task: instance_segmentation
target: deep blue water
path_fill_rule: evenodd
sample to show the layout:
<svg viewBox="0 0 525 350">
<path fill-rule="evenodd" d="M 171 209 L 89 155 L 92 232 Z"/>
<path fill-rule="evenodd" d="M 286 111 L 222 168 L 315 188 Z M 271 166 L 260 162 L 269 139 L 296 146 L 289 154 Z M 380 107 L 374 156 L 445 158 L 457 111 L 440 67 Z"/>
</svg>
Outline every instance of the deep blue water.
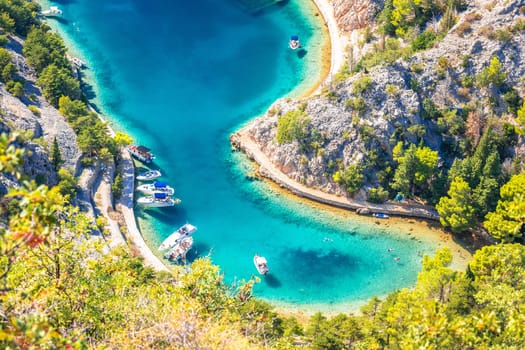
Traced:
<svg viewBox="0 0 525 350">
<path fill-rule="evenodd" d="M 48 22 L 66 35 L 74 53 L 88 62 L 89 68 L 84 74 L 93 84 L 93 100 L 116 129 L 126 131 L 139 143 L 149 146 L 157 156 L 156 164 L 165 174 L 163 179 L 176 188 L 176 195 L 183 200 L 178 208 L 136 211 L 142 232 L 154 247 L 175 229 L 187 221 L 197 226 L 193 256 L 211 255 L 212 260 L 220 265 L 228 282 L 247 278 L 256 273 L 252 260 L 256 252 L 268 258 L 271 274 L 255 287 L 256 295 L 272 300 L 294 304 L 328 304 L 365 299 L 413 284 L 420 266 L 417 251 L 432 252 L 433 245 L 384 231 L 372 222 L 363 223 L 284 198 L 262 182 L 248 180 L 245 175 L 251 169 L 241 154 L 231 153 L 228 136 L 240 125 L 264 111 L 276 99 L 282 97 L 301 84 L 306 87 L 319 78 L 322 37 L 319 18 L 314 16 L 308 0 L 292 0 L 262 13 L 254 14 L 244 11 L 235 0 L 194 0 L 190 1 L 130 0 L 95 1 L 83 0 L 52 1 L 64 11 L 63 20 Z M 287 47 L 290 34 L 298 34 L 308 51 L 301 57 Z M 393 259 L 397 256 L 404 257 L 398 262 Z"/>
</svg>

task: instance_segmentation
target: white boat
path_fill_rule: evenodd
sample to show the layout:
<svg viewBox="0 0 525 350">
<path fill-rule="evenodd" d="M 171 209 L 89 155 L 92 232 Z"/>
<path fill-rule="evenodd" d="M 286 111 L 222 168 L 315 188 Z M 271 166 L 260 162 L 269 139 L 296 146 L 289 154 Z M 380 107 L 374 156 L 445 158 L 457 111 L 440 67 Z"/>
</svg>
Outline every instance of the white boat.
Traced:
<svg viewBox="0 0 525 350">
<path fill-rule="evenodd" d="M 137 201 L 138 204 L 147 207 L 166 207 L 173 206 L 180 203 L 182 201 L 178 198 L 172 199 L 167 194 L 163 193 L 154 193 L 153 195 L 139 198 Z"/>
<path fill-rule="evenodd" d="M 187 223 L 168 236 L 162 243 L 159 247 L 158 250 L 160 251 L 168 249 L 172 247 L 185 238 L 191 236 L 197 229 L 196 227 L 188 223 Z"/>
<path fill-rule="evenodd" d="M 302 47 L 299 41 L 299 40 L 298 36 L 294 35 L 290 37 L 289 45 L 290 49 L 295 50 Z"/>
<path fill-rule="evenodd" d="M 373 217 L 385 219 L 388 219 L 389 217 L 390 216 L 384 213 L 373 213 Z"/>
<path fill-rule="evenodd" d="M 49 9 L 45 10 L 42 11 L 42 15 L 48 17 L 58 17 L 62 15 L 62 10 L 61 10 L 56 6 L 51 6 Z"/>
<path fill-rule="evenodd" d="M 151 195 L 155 193 L 165 193 L 170 196 L 174 194 L 174 190 L 173 188 L 169 186 L 164 182 L 155 181 L 154 183 L 143 184 L 137 187 L 137 190 L 144 193 L 145 194 Z"/>
<path fill-rule="evenodd" d="M 127 148 L 131 155 L 137 159 L 145 163 L 149 163 L 153 161 L 155 157 L 151 152 L 149 148 L 143 146 L 133 145 L 129 145 Z"/>
<path fill-rule="evenodd" d="M 151 170 L 144 173 L 139 174 L 136 178 L 137 180 L 144 181 L 153 180 L 158 178 L 162 176 L 161 172 L 158 170 Z"/>
<path fill-rule="evenodd" d="M 266 258 L 258 255 L 259 254 L 255 254 L 254 259 L 254 264 L 256 267 L 260 275 L 265 275 L 270 272 L 269 271 Z"/>
<path fill-rule="evenodd" d="M 183 259 L 185 258 L 187 253 L 191 248 L 193 244 L 193 237 L 185 237 L 185 238 L 177 242 L 177 244 L 164 255 L 164 259 L 165 258 L 171 261 L 178 261 L 179 259 Z"/>
<path fill-rule="evenodd" d="M 71 57 L 70 60 L 74 66 L 75 66 L 80 69 L 85 67 L 86 65 L 84 61 L 83 61 L 79 58 L 75 57 Z"/>
</svg>

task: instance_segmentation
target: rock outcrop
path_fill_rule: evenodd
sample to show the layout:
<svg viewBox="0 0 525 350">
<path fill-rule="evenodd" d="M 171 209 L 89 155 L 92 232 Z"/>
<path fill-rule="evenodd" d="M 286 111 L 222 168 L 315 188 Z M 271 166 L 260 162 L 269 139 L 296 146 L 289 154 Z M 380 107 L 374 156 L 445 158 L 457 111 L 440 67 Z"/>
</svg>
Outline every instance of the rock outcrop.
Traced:
<svg viewBox="0 0 525 350">
<path fill-rule="evenodd" d="M 372 22 L 375 16 L 383 6 L 384 0 L 333 0 L 332 2 L 334 10 L 334 14 L 339 27 L 343 31 L 351 32 L 352 30 L 364 28 Z"/>
</svg>

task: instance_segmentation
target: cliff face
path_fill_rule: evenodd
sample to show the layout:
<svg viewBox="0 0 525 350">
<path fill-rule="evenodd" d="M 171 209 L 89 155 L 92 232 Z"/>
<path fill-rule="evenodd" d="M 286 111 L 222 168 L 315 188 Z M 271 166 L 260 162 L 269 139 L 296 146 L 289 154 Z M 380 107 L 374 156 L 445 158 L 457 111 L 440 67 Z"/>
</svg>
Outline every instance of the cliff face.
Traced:
<svg viewBox="0 0 525 350">
<path fill-rule="evenodd" d="M 523 31 L 515 32 L 510 40 L 503 41 L 494 39 L 487 31 L 493 32 L 511 26 L 523 17 L 521 10 L 521 1 L 500 1 L 492 8 L 481 2 L 475 2 L 462 14 L 458 22 L 443 40 L 430 49 L 406 59 L 400 59 L 391 64 L 376 66 L 367 71 L 369 82 L 363 91 L 356 92 L 355 83 L 364 77 L 365 73 L 361 72 L 335 84 L 327 91 L 304 101 L 282 100 L 276 102 L 265 115 L 255 120 L 248 128 L 248 132 L 272 161 L 289 177 L 308 186 L 321 189 L 329 193 L 345 193 L 331 178 L 333 164 L 342 162 L 344 166 L 363 160 L 371 150 L 381 150 L 391 159 L 392 150 L 395 145 L 391 140 L 393 133 L 402 132 L 407 141 L 417 143 L 417 137 L 406 131 L 411 125 L 424 125 L 423 141 L 432 149 L 439 150 L 444 141 L 443 134 L 434 119 L 424 117 L 424 102 L 432 101 L 439 109 L 448 108 L 460 111 L 468 101 L 477 101 L 481 126 L 490 115 L 497 115 L 510 123 L 514 123 L 512 116 L 506 114 L 508 104 L 501 97 L 491 93 L 491 88 L 482 88 L 474 84 L 467 85 L 462 81 L 465 76 L 476 78 L 494 57 L 498 57 L 507 76 L 506 82 L 522 96 L 525 88 L 525 35 Z M 311 129 L 319 131 L 321 148 L 306 151 L 296 141 L 286 144 L 279 144 L 275 142 L 278 118 L 289 111 L 303 109 L 311 120 Z M 467 33 L 460 33 L 461 24 L 474 13 L 479 14 L 470 24 L 471 30 Z M 508 156 L 523 152 L 523 136 Z M 375 173 L 366 174 L 373 184 Z M 353 107 L 357 99 L 361 105 L 360 109 Z"/>
<path fill-rule="evenodd" d="M 383 6 L 385 0 L 333 0 L 332 2 L 334 10 L 334 14 L 339 27 L 341 30 L 350 32 L 355 29 L 360 29 L 365 27 L 372 22 L 375 16 Z"/>
<path fill-rule="evenodd" d="M 53 185 L 57 183 L 58 179 L 52 165 L 49 160 L 49 154 L 55 136 L 59 145 L 62 158 L 64 162 L 63 166 L 77 173 L 81 153 L 76 144 L 76 136 L 61 114 L 42 97 L 40 89 L 35 85 L 36 77 L 33 70 L 29 67 L 21 54 L 22 46 L 22 41 L 15 37 L 10 37 L 10 42 L 6 47 L 12 55 L 18 70 L 18 74 L 26 81 L 25 86 L 26 96 L 33 95 L 34 99 L 30 101 L 27 97 L 17 98 L 7 92 L 4 85 L 0 85 L 0 130 L 5 132 L 18 130 L 31 131 L 35 138 L 41 138 L 42 142 L 29 142 L 25 147 L 30 151 L 24 162 L 24 172 L 34 179 Z M 34 114 L 29 108 L 30 104 L 40 111 Z M 0 191 L 6 191 L 4 186 Z"/>
</svg>

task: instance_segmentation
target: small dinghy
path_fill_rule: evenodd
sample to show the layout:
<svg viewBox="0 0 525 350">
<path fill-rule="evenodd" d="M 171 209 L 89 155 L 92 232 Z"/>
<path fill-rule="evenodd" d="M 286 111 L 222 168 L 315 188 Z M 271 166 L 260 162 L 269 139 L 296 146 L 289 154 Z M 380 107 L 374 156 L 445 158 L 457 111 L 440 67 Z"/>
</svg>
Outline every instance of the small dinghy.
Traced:
<svg viewBox="0 0 525 350">
<path fill-rule="evenodd" d="M 142 173 L 136 177 L 137 180 L 142 181 L 147 181 L 156 179 L 162 176 L 161 172 L 157 170 L 153 170 Z"/>
<path fill-rule="evenodd" d="M 174 246 L 179 242 L 187 237 L 191 236 L 197 229 L 196 227 L 188 223 L 187 223 L 168 236 L 162 243 L 157 250 L 161 251 L 172 248 Z"/>
<path fill-rule="evenodd" d="M 269 269 L 268 267 L 266 258 L 257 254 L 255 254 L 254 259 L 254 264 L 256 267 L 260 275 L 265 275 L 269 273 Z"/>
<path fill-rule="evenodd" d="M 294 35 L 290 37 L 289 45 L 290 49 L 295 50 L 302 47 L 299 41 L 299 37 L 295 35 Z"/>
<path fill-rule="evenodd" d="M 374 212 L 373 217 L 379 218 L 386 219 L 390 218 L 388 217 L 390 216 L 384 213 L 375 213 Z"/>
</svg>

